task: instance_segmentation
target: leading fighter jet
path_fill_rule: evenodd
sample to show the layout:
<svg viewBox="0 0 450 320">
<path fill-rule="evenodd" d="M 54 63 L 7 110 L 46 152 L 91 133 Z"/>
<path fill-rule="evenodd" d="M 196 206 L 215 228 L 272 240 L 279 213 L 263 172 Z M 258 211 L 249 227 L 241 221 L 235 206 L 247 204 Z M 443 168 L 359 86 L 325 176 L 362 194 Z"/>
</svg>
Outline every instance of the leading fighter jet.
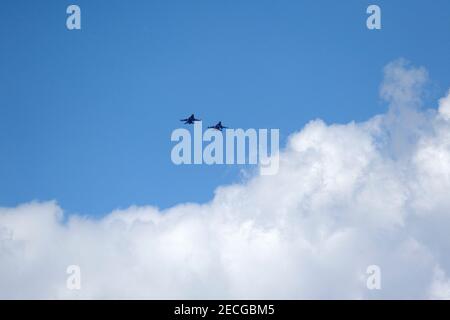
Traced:
<svg viewBox="0 0 450 320">
<path fill-rule="evenodd" d="M 224 126 L 220 123 L 222 122 L 220 121 L 214 126 L 209 126 L 208 128 L 216 129 L 217 130 L 222 131 L 222 129 L 224 129 L 229 128 Z"/>
<path fill-rule="evenodd" d="M 192 124 L 196 121 L 201 121 L 200 119 L 196 119 L 194 116 L 194 114 L 192 114 L 189 118 L 179 120 L 182 121 L 184 121 L 184 124 Z"/>
</svg>

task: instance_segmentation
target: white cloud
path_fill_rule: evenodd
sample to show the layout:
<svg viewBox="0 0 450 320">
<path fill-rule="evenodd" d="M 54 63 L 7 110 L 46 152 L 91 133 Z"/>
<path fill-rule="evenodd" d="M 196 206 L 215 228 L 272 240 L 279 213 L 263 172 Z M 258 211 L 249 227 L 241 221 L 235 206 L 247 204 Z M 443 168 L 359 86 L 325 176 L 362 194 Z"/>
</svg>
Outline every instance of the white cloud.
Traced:
<svg viewBox="0 0 450 320">
<path fill-rule="evenodd" d="M 447 279 L 444 272 L 439 268 L 435 268 L 437 269 L 434 272 L 434 277 L 430 290 L 430 297 L 433 299 L 450 299 L 450 279 Z"/>
<path fill-rule="evenodd" d="M 449 89 L 448 95 L 440 100 L 439 103 L 439 113 L 447 120 L 449 120 L 450 118 L 450 91 Z"/>
<path fill-rule="evenodd" d="M 421 111 L 421 92 L 428 76 L 424 68 L 415 68 L 401 60 L 387 65 L 380 95 L 390 104 L 389 111 L 366 122 L 341 125 L 328 125 L 320 120 L 313 121 L 300 131 L 291 135 L 287 146 L 280 156 L 280 170 L 276 176 L 255 176 L 244 183 L 218 188 L 211 202 L 204 204 L 182 204 L 162 212 L 152 207 L 135 207 L 113 212 L 99 220 L 73 215 L 64 223 L 62 210 L 55 202 L 23 204 L 17 208 L 0 208 L 0 298 L 333 298 L 449 298 L 450 248 L 450 198 L 448 194 L 450 187 L 450 95 L 440 100 L 439 111 Z M 73 264 L 81 266 L 82 291 L 66 290 L 66 267 Z M 366 288 L 366 267 L 374 264 L 381 267 L 382 290 L 372 292 Z"/>
</svg>

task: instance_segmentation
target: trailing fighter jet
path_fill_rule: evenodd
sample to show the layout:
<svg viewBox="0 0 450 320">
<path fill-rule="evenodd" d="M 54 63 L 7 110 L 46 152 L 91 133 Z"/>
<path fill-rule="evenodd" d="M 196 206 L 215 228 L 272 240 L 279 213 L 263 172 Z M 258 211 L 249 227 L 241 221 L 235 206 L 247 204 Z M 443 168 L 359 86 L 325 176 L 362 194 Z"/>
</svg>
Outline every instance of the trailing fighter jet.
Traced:
<svg viewBox="0 0 450 320">
<path fill-rule="evenodd" d="M 209 126 L 208 128 L 216 129 L 217 130 L 222 131 L 222 129 L 224 129 L 229 128 L 224 126 L 220 123 L 222 122 L 220 121 L 214 126 Z"/>
<path fill-rule="evenodd" d="M 194 114 L 192 114 L 189 118 L 179 120 L 182 121 L 184 121 L 184 124 L 192 124 L 196 121 L 201 121 L 200 119 L 196 119 L 194 116 Z"/>
</svg>

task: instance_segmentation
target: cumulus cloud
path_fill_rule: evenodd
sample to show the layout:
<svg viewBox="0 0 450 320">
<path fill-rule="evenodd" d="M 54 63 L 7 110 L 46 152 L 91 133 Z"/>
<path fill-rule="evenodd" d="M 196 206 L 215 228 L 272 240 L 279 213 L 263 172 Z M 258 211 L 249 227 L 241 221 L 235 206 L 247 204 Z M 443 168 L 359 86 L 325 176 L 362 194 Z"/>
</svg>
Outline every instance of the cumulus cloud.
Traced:
<svg viewBox="0 0 450 320">
<path fill-rule="evenodd" d="M 327 125 L 321 120 L 312 121 L 300 131 L 292 134 L 285 148 L 280 154 L 280 171 L 275 176 L 255 176 L 239 184 L 219 187 L 211 201 L 204 204 L 183 204 L 161 211 L 154 207 L 134 207 L 113 212 L 99 220 L 73 215 L 64 220 L 63 211 L 55 202 L 22 204 L 16 208 L 0 208 L 0 298 L 231 298 L 333 298 L 356 299 L 385 298 L 450 298 L 450 232 L 450 196 L 450 94 L 440 100 L 438 108 L 422 111 L 422 92 L 428 77 L 426 69 L 413 67 L 402 59 L 387 65 L 380 95 L 389 104 L 389 111 L 362 123 L 336 124 Z M 80 265 L 82 290 L 72 292 L 66 288 L 67 265 Z M 366 268 L 375 264 L 381 269 L 381 290 L 368 290 Z"/>
</svg>

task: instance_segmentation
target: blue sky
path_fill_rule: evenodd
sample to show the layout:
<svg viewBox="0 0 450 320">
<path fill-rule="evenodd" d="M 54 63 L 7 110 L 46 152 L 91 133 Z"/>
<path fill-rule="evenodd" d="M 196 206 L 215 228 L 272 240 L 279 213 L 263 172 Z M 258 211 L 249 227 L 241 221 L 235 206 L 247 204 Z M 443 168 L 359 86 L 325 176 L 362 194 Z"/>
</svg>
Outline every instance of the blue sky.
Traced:
<svg viewBox="0 0 450 320">
<path fill-rule="evenodd" d="M 116 208 L 150 204 L 165 208 L 181 202 L 203 202 L 212 198 L 215 187 L 241 180 L 238 166 L 174 166 L 170 159 L 171 131 L 181 125 L 178 119 L 194 113 L 210 124 L 221 120 L 232 127 L 251 128 L 280 128 L 283 146 L 286 137 L 312 119 L 323 118 L 327 123 L 361 121 L 386 110 L 378 95 L 383 66 L 400 56 L 427 68 L 431 76 L 427 99 L 430 106 L 450 88 L 450 2 L 446 0 L 422 1 L 215 1 L 38 1 L 5 0 L 1 2 L 0 19 L 1 48 L 0 56 L 0 206 L 11 206 L 33 200 L 56 200 L 67 212 L 102 215 Z M 382 8 L 382 30 L 372 32 L 366 28 L 366 7 L 373 2 Z M 78 4 L 82 11 L 82 31 L 68 31 L 65 26 L 67 5 Z"/>
</svg>

